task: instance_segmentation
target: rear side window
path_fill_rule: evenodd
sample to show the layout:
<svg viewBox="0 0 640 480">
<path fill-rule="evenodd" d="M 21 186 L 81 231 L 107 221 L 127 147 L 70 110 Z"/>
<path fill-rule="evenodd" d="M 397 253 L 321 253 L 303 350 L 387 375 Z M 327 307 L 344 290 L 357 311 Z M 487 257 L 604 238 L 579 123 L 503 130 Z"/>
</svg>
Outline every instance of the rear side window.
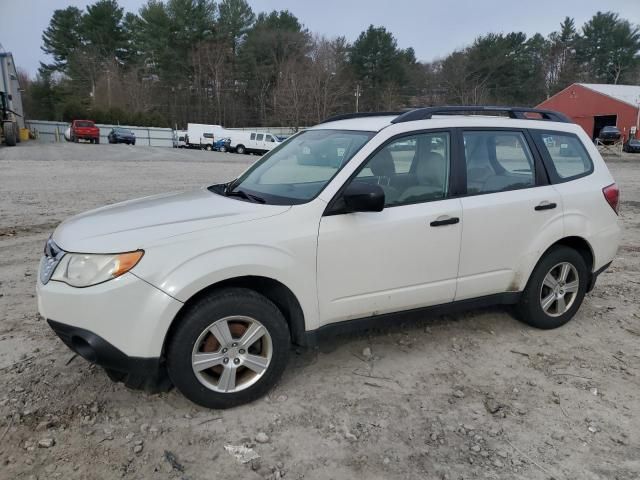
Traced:
<svg viewBox="0 0 640 480">
<path fill-rule="evenodd" d="M 538 137 L 538 142 L 546 152 L 555 170 L 558 177 L 563 180 L 568 180 L 582 176 L 589 173 L 593 170 L 593 166 L 592 161 L 582 143 L 575 135 L 563 132 L 539 132 L 531 131 L 533 135 Z"/>
<path fill-rule="evenodd" d="M 534 160 L 523 132 L 497 131 L 467 131 L 463 133 L 467 173 L 467 193 L 472 194 L 497 192 L 531 187 L 535 186 L 535 173 Z"/>
<path fill-rule="evenodd" d="M 255 132 L 254 134 L 253 132 L 250 136 L 251 141 L 252 140 L 255 140 L 256 136 Z"/>
<path fill-rule="evenodd" d="M 262 141 L 263 139 L 263 134 L 258 134 L 256 138 L 257 141 Z"/>
</svg>

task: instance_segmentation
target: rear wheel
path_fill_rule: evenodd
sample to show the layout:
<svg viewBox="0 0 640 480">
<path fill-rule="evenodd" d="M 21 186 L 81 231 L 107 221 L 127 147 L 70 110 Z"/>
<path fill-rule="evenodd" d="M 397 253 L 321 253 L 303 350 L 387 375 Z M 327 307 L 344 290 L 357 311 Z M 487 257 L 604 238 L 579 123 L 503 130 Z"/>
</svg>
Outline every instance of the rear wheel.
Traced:
<svg viewBox="0 0 640 480">
<path fill-rule="evenodd" d="M 167 353 L 167 367 L 170 378 L 179 391 L 193 402 L 208 408 L 227 408 L 253 401 L 266 393 L 279 379 L 287 363 L 290 341 L 288 326 L 281 312 L 271 301 L 249 289 L 235 288 L 222 290 L 202 299 L 189 308 L 169 342 Z"/>
<path fill-rule="evenodd" d="M 212 145 L 208 145 L 210 144 L 206 145 L 205 149 L 207 150 L 205 151 L 212 151 L 213 148 Z"/>
<path fill-rule="evenodd" d="M 15 146 L 17 142 L 18 137 L 17 128 L 13 122 L 5 122 L 3 125 L 4 134 L 5 138 L 5 142 L 7 146 Z"/>
<path fill-rule="evenodd" d="M 575 315 L 583 300 L 586 292 L 588 280 L 588 267 L 582 255 L 574 249 L 563 246 L 559 246 L 550 251 L 543 257 L 535 268 L 523 293 L 517 308 L 518 316 L 526 323 L 537 328 L 546 329 L 556 328 L 565 324 Z"/>
</svg>

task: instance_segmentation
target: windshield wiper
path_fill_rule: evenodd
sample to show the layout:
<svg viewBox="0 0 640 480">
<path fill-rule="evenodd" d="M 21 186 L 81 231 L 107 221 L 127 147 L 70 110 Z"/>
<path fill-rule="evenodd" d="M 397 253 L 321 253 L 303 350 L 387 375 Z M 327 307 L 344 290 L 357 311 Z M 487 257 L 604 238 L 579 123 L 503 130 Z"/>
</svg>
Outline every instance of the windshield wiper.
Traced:
<svg viewBox="0 0 640 480">
<path fill-rule="evenodd" d="M 236 196 L 253 202 L 262 204 L 267 203 L 265 199 L 256 195 L 250 194 L 242 190 L 232 190 L 226 192 L 225 196 Z"/>
</svg>

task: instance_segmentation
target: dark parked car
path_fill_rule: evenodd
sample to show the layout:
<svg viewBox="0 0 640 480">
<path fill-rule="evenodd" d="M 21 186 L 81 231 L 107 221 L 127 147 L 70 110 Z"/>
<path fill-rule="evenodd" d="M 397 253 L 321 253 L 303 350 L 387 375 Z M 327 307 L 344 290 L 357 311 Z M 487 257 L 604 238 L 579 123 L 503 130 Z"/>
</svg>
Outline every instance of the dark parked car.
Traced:
<svg viewBox="0 0 640 480">
<path fill-rule="evenodd" d="M 222 138 L 215 141 L 214 142 L 213 148 L 215 151 L 224 152 L 228 152 L 230 148 L 231 139 L 229 138 Z"/>
<path fill-rule="evenodd" d="M 109 143 L 115 144 L 120 143 L 124 143 L 130 145 L 135 145 L 135 141 L 136 141 L 134 133 L 129 130 L 121 128 L 113 128 L 108 135 L 108 139 Z"/>
<path fill-rule="evenodd" d="M 636 139 L 629 139 L 623 146 L 623 150 L 626 152 L 631 153 L 640 153 L 640 140 Z"/>
<path fill-rule="evenodd" d="M 621 138 L 621 133 L 619 129 L 615 126 L 604 126 L 600 131 L 598 138 L 603 143 L 613 143 L 617 141 Z"/>
</svg>

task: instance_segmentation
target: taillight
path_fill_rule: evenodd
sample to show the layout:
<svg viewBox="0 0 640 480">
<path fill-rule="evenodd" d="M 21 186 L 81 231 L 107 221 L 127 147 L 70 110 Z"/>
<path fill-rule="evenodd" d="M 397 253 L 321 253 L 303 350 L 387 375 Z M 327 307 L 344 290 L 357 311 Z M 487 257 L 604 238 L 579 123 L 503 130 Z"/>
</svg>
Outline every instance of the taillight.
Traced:
<svg viewBox="0 0 640 480">
<path fill-rule="evenodd" d="M 616 184 L 614 183 L 602 189 L 603 193 L 606 200 L 616 214 L 618 214 L 619 196 L 619 190 Z"/>
</svg>

